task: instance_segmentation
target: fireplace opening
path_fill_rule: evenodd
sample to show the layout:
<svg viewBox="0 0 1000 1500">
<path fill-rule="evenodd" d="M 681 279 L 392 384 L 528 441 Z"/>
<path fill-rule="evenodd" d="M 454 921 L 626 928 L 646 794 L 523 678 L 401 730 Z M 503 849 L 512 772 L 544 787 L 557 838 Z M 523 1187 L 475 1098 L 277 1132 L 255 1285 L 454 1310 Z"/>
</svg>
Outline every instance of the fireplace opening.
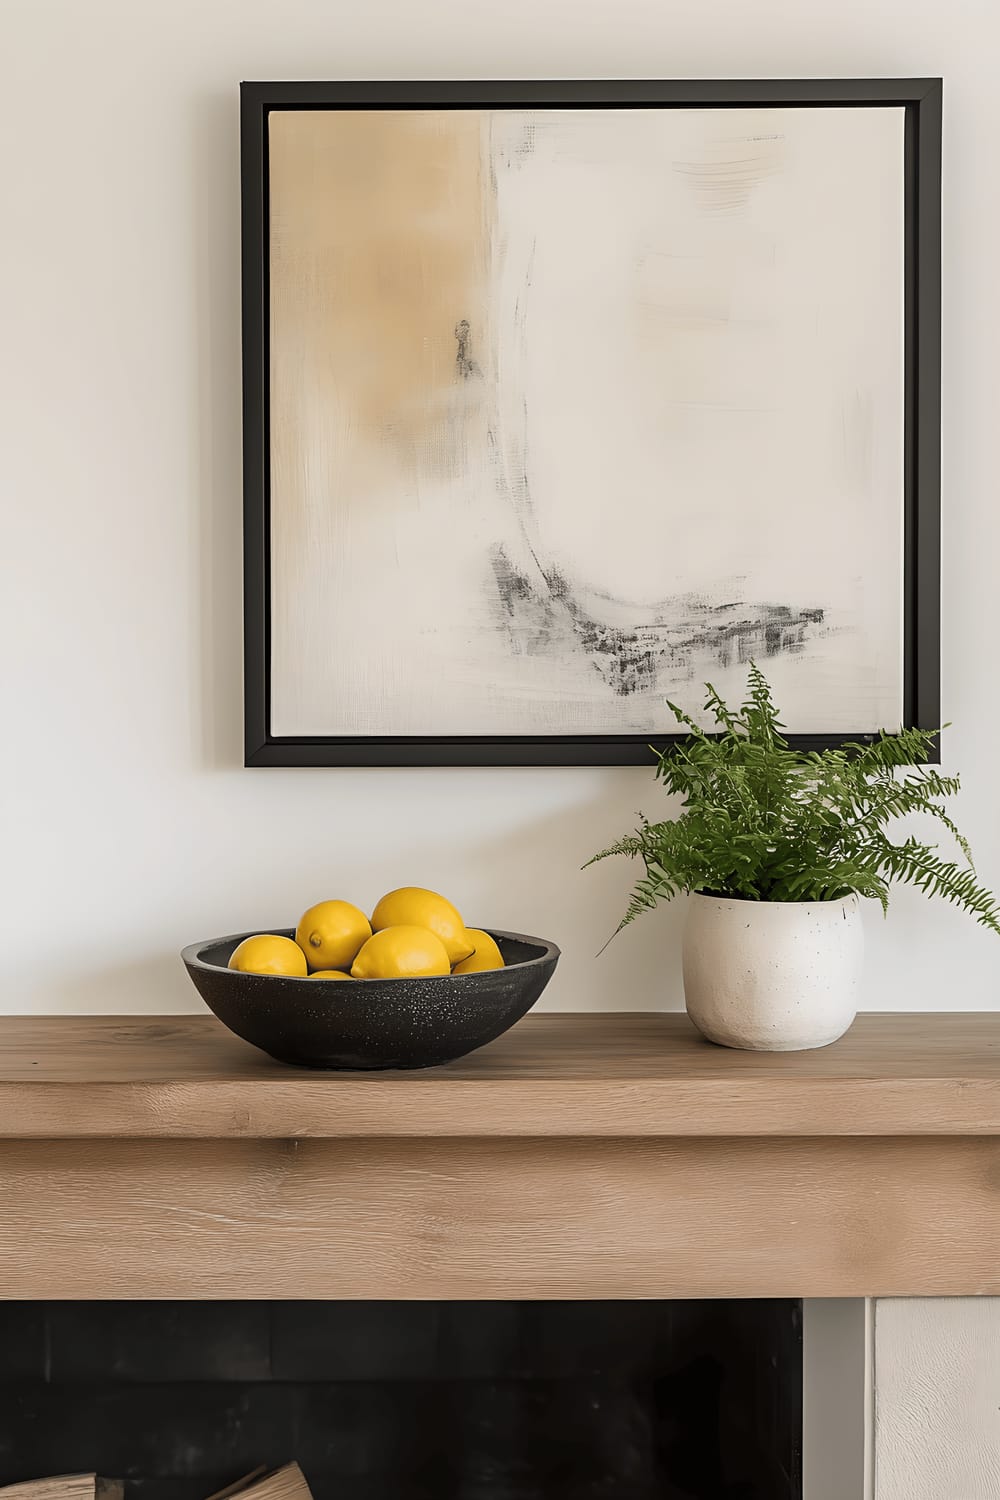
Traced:
<svg viewBox="0 0 1000 1500">
<path fill-rule="evenodd" d="M 801 1500 L 802 1376 L 801 1302 L 795 1301 L 572 1302 L 0 1302 L 0 1485 L 87 1470 L 125 1481 L 125 1500 L 202 1500 L 256 1466 L 298 1461 L 316 1500 Z"/>
</svg>

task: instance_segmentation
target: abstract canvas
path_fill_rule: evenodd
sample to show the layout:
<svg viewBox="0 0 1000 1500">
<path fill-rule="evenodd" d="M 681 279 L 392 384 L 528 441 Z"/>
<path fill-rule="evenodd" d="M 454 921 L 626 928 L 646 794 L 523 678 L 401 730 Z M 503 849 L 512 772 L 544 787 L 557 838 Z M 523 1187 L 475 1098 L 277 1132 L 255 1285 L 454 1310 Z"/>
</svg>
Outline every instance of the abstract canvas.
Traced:
<svg viewBox="0 0 1000 1500">
<path fill-rule="evenodd" d="M 448 746 L 451 761 L 493 744 L 588 746 L 587 760 L 632 758 L 672 729 L 667 698 L 697 706 L 705 679 L 737 695 L 751 657 L 764 666 L 795 736 L 845 737 L 898 727 L 914 713 L 914 565 L 912 104 L 899 101 L 671 105 L 554 103 L 270 105 L 263 118 L 264 421 L 266 736 L 269 745 Z"/>
</svg>

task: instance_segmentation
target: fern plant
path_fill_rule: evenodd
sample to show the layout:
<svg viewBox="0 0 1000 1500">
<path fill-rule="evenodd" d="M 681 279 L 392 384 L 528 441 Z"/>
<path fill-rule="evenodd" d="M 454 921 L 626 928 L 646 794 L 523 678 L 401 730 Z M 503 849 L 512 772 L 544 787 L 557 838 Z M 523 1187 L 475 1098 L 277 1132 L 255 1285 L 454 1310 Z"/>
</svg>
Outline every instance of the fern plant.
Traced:
<svg viewBox="0 0 1000 1500">
<path fill-rule="evenodd" d="M 977 882 L 969 846 L 941 802 L 959 792 L 960 780 L 924 763 L 935 733 L 910 728 L 892 736 L 882 731 L 873 741 L 815 753 L 789 747 L 766 678 L 751 664 L 746 701 L 732 710 L 709 683 L 705 707 L 718 729 L 710 735 L 674 703 L 669 705 L 687 737 L 659 756 L 655 775 L 667 792 L 684 798 L 677 818 L 653 823 L 642 817 L 638 829 L 597 854 L 588 864 L 619 854 L 642 860 L 644 867 L 618 931 L 646 911 L 684 891 L 764 902 L 834 901 L 853 893 L 876 899 L 887 910 L 890 883 L 903 881 L 961 907 L 1000 935 L 1000 908 L 991 892 Z M 934 846 L 909 835 L 894 843 L 889 825 L 909 814 L 924 814 L 942 826 L 958 846 L 963 862 L 943 859 Z"/>
</svg>

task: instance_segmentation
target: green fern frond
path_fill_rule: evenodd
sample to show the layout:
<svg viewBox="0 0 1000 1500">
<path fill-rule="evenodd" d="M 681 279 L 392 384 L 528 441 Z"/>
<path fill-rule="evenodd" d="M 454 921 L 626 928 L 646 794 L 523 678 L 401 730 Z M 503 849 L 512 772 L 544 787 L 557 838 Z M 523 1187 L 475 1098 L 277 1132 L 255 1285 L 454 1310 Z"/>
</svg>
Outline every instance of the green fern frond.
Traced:
<svg viewBox="0 0 1000 1500">
<path fill-rule="evenodd" d="M 941 860 L 932 847 L 920 844 L 916 839 L 907 839 L 902 845 L 886 845 L 879 866 L 892 880 L 913 885 L 928 895 L 940 898 L 961 907 L 983 925 L 1000 935 L 1000 907 L 992 893 L 979 884 L 972 869 Z"/>
<path fill-rule="evenodd" d="M 668 707 L 687 735 L 658 757 L 654 775 L 667 793 L 681 798 L 680 815 L 656 824 L 642 817 L 637 828 L 593 857 L 588 864 L 619 855 L 642 860 L 645 874 L 636 882 L 619 929 L 681 892 L 710 891 L 743 899 L 767 901 L 834 900 L 854 892 L 887 906 L 890 883 L 902 881 L 960 906 L 984 925 L 1000 933 L 1000 909 L 991 893 L 977 882 L 969 846 L 943 802 L 960 791 L 959 777 L 946 775 L 927 763 L 936 733 L 912 728 L 892 734 L 883 731 L 866 742 L 809 752 L 790 749 L 767 680 L 755 663 L 749 667 L 746 696 L 738 709 L 729 708 L 714 685 L 706 684 L 705 713 L 717 728 L 710 734 L 676 703 Z M 895 821 L 913 816 L 926 816 L 948 831 L 967 865 L 942 860 L 933 848 L 911 837 L 894 844 L 886 831 Z"/>
<path fill-rule="evenodd" d="M 608 858 L 622 855 L 633 858 L 643 854 L 643 838 L 639 835 L 626 835 L 608 847 L 592 856 L 587 860 L 582 868 L 586 869 L 598 862 Z"/>
</svg>

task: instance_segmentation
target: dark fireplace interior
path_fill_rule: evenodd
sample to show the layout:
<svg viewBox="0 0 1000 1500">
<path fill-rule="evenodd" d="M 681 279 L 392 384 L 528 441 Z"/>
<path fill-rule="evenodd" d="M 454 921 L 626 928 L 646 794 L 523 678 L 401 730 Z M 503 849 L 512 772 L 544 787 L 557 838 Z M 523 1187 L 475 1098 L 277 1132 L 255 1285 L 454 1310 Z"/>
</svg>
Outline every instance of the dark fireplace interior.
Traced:
<svg viewBox="0 0 1000 1500">
<path fill-rule="evenodd" d="M 641 1302 L 0 1302 L 0 1484 L 89 1469 L 126 1481 L 126 1500 L 201 1500 L 254 1466 L 298 1460 L 317 1500 L 714 1500 L 801 1500 L 801 1304 L 795 1300 Z"/>
</svg>

